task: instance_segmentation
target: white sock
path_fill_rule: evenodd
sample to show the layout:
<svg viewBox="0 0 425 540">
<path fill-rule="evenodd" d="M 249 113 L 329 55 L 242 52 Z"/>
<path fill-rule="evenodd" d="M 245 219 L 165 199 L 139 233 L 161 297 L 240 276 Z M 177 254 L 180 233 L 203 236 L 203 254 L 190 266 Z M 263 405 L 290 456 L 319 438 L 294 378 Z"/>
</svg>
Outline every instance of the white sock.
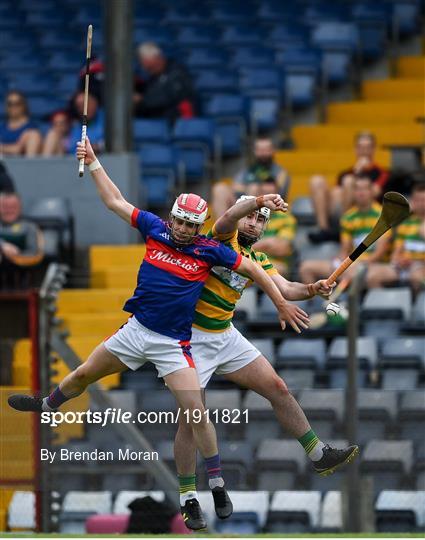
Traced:
<svg viewBox="0 0 425 540">
<path fill-rule="evenodd" d="M 308 457 L 313 461 L 318 461 L 323 457 L 323 453 L 324 443 L 319 440 L 318 442 L 310 453 L 308 453 Z"/>
<path fill-rule="evenodd" d="M 46 397 L 43 399 L 42 406 L 42 410 L 46 412 L 53 412 L 56 410 L 49 407 L 49 405 L 47 403 L 48 397 Z"/>
<path fill-rule="evenodd" d="M 187 500 L 192 499 L 196 499 L 198 498 L 197 493 L 196 491 L 189 491 L 182 494 L 180 494 L 180 505 L 183 506 L 184 506 Z"/>
<path fill-rule="evenodd" d="M 213 478 L 209 479 L 209 487 L 211 490 L 216 487 L 223 487 L 224 485 L 224 481 L 222 477 L 215 477 L 217 478 Z"/>
</svg>

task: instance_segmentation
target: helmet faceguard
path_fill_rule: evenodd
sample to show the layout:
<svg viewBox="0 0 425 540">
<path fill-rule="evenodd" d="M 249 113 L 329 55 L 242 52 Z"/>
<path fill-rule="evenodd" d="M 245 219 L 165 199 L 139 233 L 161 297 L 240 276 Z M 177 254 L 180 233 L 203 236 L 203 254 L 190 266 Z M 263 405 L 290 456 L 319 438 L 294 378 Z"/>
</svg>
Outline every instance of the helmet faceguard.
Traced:
<svg viewBox="0 0 425 540">
<path fill-rule="evenodd" d="M 181 194 L 176 200 L 170 212 L 169 227 L 170 235 L 174 243 L 179 246 L 185 246 L 191 244 L 194 238 L 199 232 L 200 229 L 207 218 L 208 208 L 206 201 L 199 196 L 194 194 Z M 192 225 L 188 230 L 181 230 L 182 221 Z"/>
<path fill-rule="evenodd" d="M 238 242 L 244 247 L 249 247 L 262 238 L 270 218 L 271 212 L 269 208 L 263 207 L 252 213 L 255 214 L 255 222 L 249 221 L 247 216 L 239 220 L 238 229 Z M 243 195 L 236 202 L 236 204 L 245 200 L 253 199 L 256 197 Z M 257 224 L 261 222 L 262 225 L 261 230 Z"/>
</svg>

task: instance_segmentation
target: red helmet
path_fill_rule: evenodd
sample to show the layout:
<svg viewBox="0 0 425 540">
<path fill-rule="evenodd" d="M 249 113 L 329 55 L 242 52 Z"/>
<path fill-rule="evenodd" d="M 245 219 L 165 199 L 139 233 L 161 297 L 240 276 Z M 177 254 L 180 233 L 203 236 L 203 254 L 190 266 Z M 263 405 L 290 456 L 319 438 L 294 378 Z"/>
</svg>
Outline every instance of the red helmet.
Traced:
<svg viewBox="0 0 425 540">
<path fill-rule="evenodd" d="M 200 225 L 204 223 L 207 217 L 208 209 L 207 202 L 198 195 L 190 193 L 191 194 L 180 194 L 176 200 L 172 208 L 171 213 L 172 216 Z"/>
</svg>

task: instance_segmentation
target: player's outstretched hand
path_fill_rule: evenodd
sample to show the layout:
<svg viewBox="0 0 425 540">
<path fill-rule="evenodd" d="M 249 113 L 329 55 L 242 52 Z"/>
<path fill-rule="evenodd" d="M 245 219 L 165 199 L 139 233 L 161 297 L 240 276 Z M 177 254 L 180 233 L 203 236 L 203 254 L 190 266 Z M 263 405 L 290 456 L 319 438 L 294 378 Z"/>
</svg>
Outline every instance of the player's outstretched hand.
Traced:
<svg viewBox="0 0 425 540">
<path fill-rule="evenodd" d="M 282 198 L 279 194 L 268 194 L 263 196 L 263 205 L 271 210 L 275 211 L 279 211 L 286 212 L 288 208 L 288 205 Z"/>
<path fill-rule="evenodd" d="M 96 157 L 88 137 L 86 137 L 85 141 L 85 145 L 81 142 L 77 142 L 76 156 L 78 160 L 84 158 L 85 165 L 89 165 L 96 160 Z"/>
<path fill-rule="evenodd" d="M 323 297 L 327 298 L 331 295 L 333 290 L 336 285 L 336 281 L 330 286 L 326 285 L 326 280 L 320 280 L 313 284 L 313 289 L 316 295 L 319 295 Z"/>
<path fill-rule="evenodd" d="M 301 333 L 301 327 L 306 330 L 309 326 L 309 316 L 300 308 L 295 304 L 285 302 L 283 306 L 279 309 L 279 317 L 281 324 L 282 329 L 285 329 L 287 321 L 297 333 Z"/>
</svg>

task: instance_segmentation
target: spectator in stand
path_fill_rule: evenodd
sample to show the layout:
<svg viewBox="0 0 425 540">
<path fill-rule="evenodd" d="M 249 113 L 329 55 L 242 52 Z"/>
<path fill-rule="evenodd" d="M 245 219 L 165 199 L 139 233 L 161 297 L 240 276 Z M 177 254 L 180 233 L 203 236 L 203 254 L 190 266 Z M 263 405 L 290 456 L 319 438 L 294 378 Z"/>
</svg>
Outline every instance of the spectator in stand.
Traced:
<svg viewBox="0 0 425 540">
<path fill-rule="evenodd" d="M 375 199 L 376 193 L 373 182 L 369 176 L 362 175 L 355 177 L 353 194 L 354 198 L 354 206 L 344 213 L 340 221 L 341 232 L 340 237 L 340 252 L 334 261 L 320 260 L 308 260 L 301 263 L 300 272 L 301 280 L 305 283 L 310 283 L 313 276 L 330 275 L 339 265 L 361 242 L 374 226 L 381 212 L 381 206 Z M 361 261 L 369 264 L 385 261 L 390 247 L 391 232 L 389 231 L 379 239 L 362 256 Z M 347 270 L 345 275 L 349 275 L 353 271 L 354 266 Z"/>
<path fill-rule="evenodd" d="M 43 235 L 37 226 L 33 223 L 22 218 L 21 213 L 21 204 L 19 196 L 15 193 L 2 193 L 0 196 L 0 288 L 24 288 L 29 286 L 31 281 L 31 270 L 43 260 Z"/>
<path fill-rule="evenodd" d="M 69 152 L 70 142 L 69 142 L 72 123 L 70 114 L 67 111 L 61 110 L 52 114 L 50 118 L 51 122 L 51 126 L 44 140 L 42 154 L 44 156 L 54 156 L 63 155 Z"/>
<path fill-rule="evenodd" d="M 99 106 L 98 98 L 92 94 L 89 94 L 87 112 L 87 133 L 90 138 L 91 144 L 95 151 L 99 153 L 104 150 L 104 115 L 103 111 Z M 71 130 L 69 141 L 68 153 L 74 153 L 77 144 L 81 139 L 81 125 L 83 114 L 84 96 L 84 92 L 78 92 L 75 96 L 72 102 L 72 111 L 76 119 Z"/>
<path fill-rule="evenodd" d="M 154 43 L 146 42 L 139 46 L 138 53 L 140 63 L 144 71 L 150 75 L 146 81 L 139 81 L 136 85 L 134 97 L 134 114 L 139 117 L 160 118 L 165 118 L 172 122 L 179 118 L 190 118 L 194 116 L 194 98 L 191 77 L 185 68 L 174 61 L 165 57 L 161 49 Z"/>
<path fill-rule="evenodd" d="M 293 253 L 293 243 L 296 232 L 296 218 L 289 212 L 271 212 L 271 216 L 262 238 L 253 246 L 255 250 L 263 252 L 267 254 L 271 262 L 281 275 L 287 276 L 291 266 L 291 260 Z M 260 186 L 262 195 L 278 192 L 277 183 L 271 178 Z"/>
<path fill-rule="evenodd" d="M 412 213 L 408 218 L 397 227 L 392 256 L 390 264 L 381 264 L 377 263 L 370 266 L 368 279 L 370 287 L 379 287 L 395 281 L 407 282 L 411 285 L 415 292 L 425 285 L 425 181 L 414 185 L 410 201 Z"/>
<path fill-rule="evenodd" d="M 0 161 L 0 193 L 10 193 L 15 191 L 13 181 L 6 168 L 4 164 Z"/>
<path fill-rule="evenodd" d="M 0 153 L 13 156 L 26 156 L 31 157 L 40 153 L 42 142 L 42 136 L 35 123 L 31 120 L 27 101 L 24 95 L 20 91 L 12 90 L 7 93 L 5 101 L 6 121 L 4 124 L 0 124 Z"/>
<path fill-rule="evenodd" d="M 353 205 L 353 194 L 355 177 L 361 174 L 369 177 L 373 184 L 373 192 L 376 200 L 380 201 L 385 191 L 385 187 L 389 177 L 389 172 L 375 163 L 374 158 L 376 147 L 376 141 L 374 135 L 368 132 L 360 132 L 355 139 L 355 146 L 356 162 L 351 168 L 340 173 L 337 180 L 337 185 L 330 189 L 323 175 L 315 175 L 311 178 L 310 185 L 312 202 L 315 209 L 317 222 L 319 230 L 309 234 L 310 240 L 316 243 L 338 239 L 338 232 L 331 229 L 331 220 L 338 217 Z"/>
<path fill-rule="evenodd" d="M 287 172 L 274 161 L 274 146 L 271 138 L 259 138 L 254 142 L 253 153 L 254 159 L 249 167 L 244 169 L 237 174 L 232 185 L 222 182 L 215 183 L 212 190 L 212 205 L 214 214 L 216 217 L 223 215 L 225 211 L 233 205 L 238 197 L 243 194 L 258 196 L 263 192 L 262 185 L 271 179 L 277 185 L 277 190 L 284 199 L 287 195 L 289 184 L 289 177 Z"/>
</svg>

